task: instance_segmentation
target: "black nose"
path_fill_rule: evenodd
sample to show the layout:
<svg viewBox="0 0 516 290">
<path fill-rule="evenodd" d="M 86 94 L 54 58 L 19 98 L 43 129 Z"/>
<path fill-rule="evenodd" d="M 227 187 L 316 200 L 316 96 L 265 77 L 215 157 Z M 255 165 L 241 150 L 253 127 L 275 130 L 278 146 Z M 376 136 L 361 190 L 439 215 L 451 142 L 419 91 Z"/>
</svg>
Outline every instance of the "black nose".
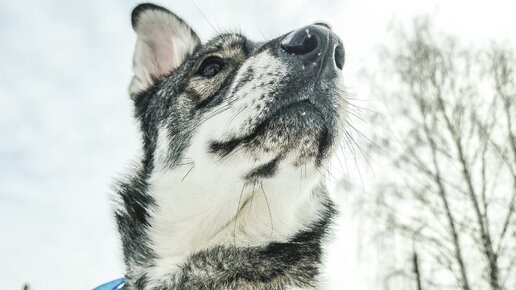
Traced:
<svg viewBox="0 0 516 290">
<path fill-rule="evenodd" d="M 319 31 L 320 30 L 310 29 L 312 27 L 308 26 L 292 32 L 288 35 L 281 41 L 281 45 L 284 50 L 289 53 L 296 55 L 304 55 L 316 50 L 319 47 L 320 41 L 323 37 Z"/>
<path fill-rule="evenodd" d="M 281 42 L 281 46 L 286 52 L 299 58 L 303 61 L 314 64 L 318 63 L 321 58 L 327 57 L 332 59 L 334 64 L 341 71 L 344 63 L 344 49 L 340 40 L 331 30 L 329 25 L 322 23 L 314 23 L 316 24 L 304 27 L 294 31 L 287 35 Z"/>
</svg>

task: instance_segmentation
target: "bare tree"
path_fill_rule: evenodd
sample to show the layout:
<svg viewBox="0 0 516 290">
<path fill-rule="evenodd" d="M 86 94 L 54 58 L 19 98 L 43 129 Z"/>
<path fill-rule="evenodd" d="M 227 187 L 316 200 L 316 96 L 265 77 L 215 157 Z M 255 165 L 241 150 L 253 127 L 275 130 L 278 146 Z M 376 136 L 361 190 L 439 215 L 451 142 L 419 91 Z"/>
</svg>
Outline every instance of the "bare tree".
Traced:
<svg viewBox="0 0 516 290">
<path fill-rule="evenodd" d="M 371 118 L 375 130 L 373 142 L 383 149 L 381 153 L 373 146 L 369 148 L 375 158 L 385 163 L 384 173 L 380 172 L 375 211 L 386 223 L 384 236 L 395 234 L 406 238 L 407 243 L 415 241 L 415 250 L 406 252 L 413 260 L 406 267 L 412 266 L 416 289 L 439 289 L 453 287 L 465 290 L 482 289 L 502 290 L 515 288 L 516 240 L 516 124 L 516 58 L 514 50 L 508 45 L 493 45 L 485 50 L 461 45 L 457 38 L 435 33 L 428 18 L 417 18 L 410 30 L 396 28 L 396 44 L 384 49 L 381 55 L 384 70 L 367 76 L 374 80 L 373 95 L 381 97 L 386 109 Z"/>
<path fill-rule="evenodd" d="M 420 269 L 419 258 L 417 251 L 414 248 L 413 253 L 412 261 L 413 263 L 413 271 L 415 276 L 416 284 L 417 287 L 415 288 L 418 290 L 423 290 L 422 283 L 422 274 Z"/>
</svg>

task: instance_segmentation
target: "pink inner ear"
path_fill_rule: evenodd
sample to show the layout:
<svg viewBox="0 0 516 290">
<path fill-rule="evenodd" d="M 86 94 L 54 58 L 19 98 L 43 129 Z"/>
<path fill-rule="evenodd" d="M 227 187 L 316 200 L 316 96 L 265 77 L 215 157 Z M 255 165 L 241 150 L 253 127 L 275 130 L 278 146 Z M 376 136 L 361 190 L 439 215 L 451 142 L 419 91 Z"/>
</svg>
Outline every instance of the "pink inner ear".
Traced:
<svg viewBox="0 0 516 290">
<path fill-rule="evenodd" d="M 153 61 L 155 65 L 155 70 L 156 71 L 152 72 L 153 77 L 157 78 L 166 74 L 170 72 L 175 69 L 178 65 L 174 63 L 174 53 L 177 53 L 173 44 L 171 36 L 166 37 L 165 35 L 161 35 L 150 44 L 151 48 L 154 57 Z"/>
<path fill-rule="evenodd" d="M 177 67 L 173 64 L 172 57 L 163 53 L 161 55 L 157 56 L 156 60 L 155 60 L 157 64 L 157 69 L 155 77 L 159 77 L 168 73 L 176 68 Z"/>
<path fill-rule="evenodd" d="M 135 55 L 135 60 L 140 62 L 139 64 L 145 66 L 145 70 L 149 73 L 151 77 L 155 79 L 158 78 L 174 69 L 173 60 L 173 46 L 170 40 L 166 39 L 163 37 L 158 37 L 154 39 L 147 37 L 141 40 L 143 48 L 140 55 Z"/>
<path fill-rule="evenodd" d="M 189 28 L 160 25 L 153 23 L 153 25 L 143 30 L 138 40 L 142 49 L 139 53 L 135 54 L 135 59 L 137 64 L 143 64 L 145 68 L 152 78 L 157 78 L 172 71 L 180 65 L 186 55 L 191 52 L 198 42 L 197 38 L 191 34 Z"/>
</svg>

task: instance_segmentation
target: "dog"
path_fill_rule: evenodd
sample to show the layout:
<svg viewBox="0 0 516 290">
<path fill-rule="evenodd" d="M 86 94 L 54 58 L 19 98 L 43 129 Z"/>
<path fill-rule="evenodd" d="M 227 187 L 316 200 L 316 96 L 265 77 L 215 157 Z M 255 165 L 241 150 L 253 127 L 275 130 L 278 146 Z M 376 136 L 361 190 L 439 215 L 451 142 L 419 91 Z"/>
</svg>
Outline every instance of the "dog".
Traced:
<svg viewBox="0 0 516 290">
<path fill-rule="evenodd" d="M 327 166 L 335 153 L 342 135 L 346 108 L 346 95 L 341 79 L 345 56 L 342 42 L 326 23 L 316 23 L 300 28 L 268 41 L 255 42 L 238 33 L 220 34 L 203 44 L 192 28 L 183 20 L 165 8 L 151 4 L 141 4 L 132 11 L 132 25 L 137 37 L 133 63 L 134 74 L 129 90 L 141 134 L 142 152 L 132 172 L 117 182 L 115 216 L 122 243 L 126 272 L 125 289 L 319 289 L 325 246 L 337 210 L 326 189 Z"/>
</svg>

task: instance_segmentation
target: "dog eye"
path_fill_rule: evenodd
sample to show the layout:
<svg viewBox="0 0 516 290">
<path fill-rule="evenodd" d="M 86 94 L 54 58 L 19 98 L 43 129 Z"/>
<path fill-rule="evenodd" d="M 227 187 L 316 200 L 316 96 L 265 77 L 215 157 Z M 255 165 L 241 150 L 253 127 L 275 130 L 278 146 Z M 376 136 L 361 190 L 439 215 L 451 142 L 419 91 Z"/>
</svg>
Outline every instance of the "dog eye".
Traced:
<svg viewBox="0 0 516 290">
<path fill-rule="evenodd" d="M 224 67 L 224 60 L 218 57 L 209 57 L 202 62 L 197 72 L 197 74 L 207 78 L 209 78 L 213 77 L 219 73 Z"/>
</svg>

